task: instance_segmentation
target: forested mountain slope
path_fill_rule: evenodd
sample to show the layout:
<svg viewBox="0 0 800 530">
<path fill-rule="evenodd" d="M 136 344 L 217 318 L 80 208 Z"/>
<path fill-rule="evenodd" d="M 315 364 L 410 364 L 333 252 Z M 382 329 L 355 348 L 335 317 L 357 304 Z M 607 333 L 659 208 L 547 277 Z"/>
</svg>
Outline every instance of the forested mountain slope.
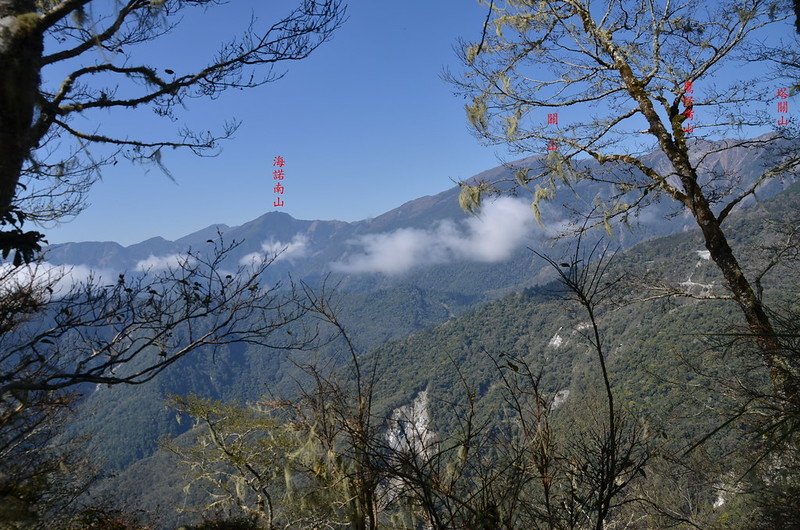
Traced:
<svg viewBox="0 0 800 530">
<path fill-rule="evenodd" d="M 597 399 L 597 365 L 587 338 L 587 318 L 578 307 L 562 300 L 564 292 L 557 284 L 548 284 L 511 294 L 455 316 L 441 308 L 470 300 L 429 297 L 423 290 L 383 292 L 380 297 L 341 295 L 342 319 L 369 350 L 360 361 L 366 366 L 378 362 L 375 410 L 382 415 L 409 403 L 426 390 L 432 429 L 444 439 L 457 429 L 456 418 L 466 405 L 467 391 L 475 393 L 481 418 L 491 420 L 504 405 L 498 367 L 492 362 L 502 354 L 521 359 L 543 371 L 543 387 L 549 395 L 560 394 L 559 406 L 575 415 L 590 413 Z M 729 300 L 682 299 L 635 301 L 648 295 L 633 279 L 669 282 L 695 295 L 726 295 L 721 276 L 707 256 L 698 233 L 693 231 L 644 242 L 615 256 L 607 277 L 622 278 L 621 293 L 628 303 L 601 312 L 598 321 L 604 340 L 611 378 L 621 406 L 653 427 L 669 431 L 669 444 L 686 446 L 724 420 L 724 410 L 707 406 L 720 398 L 709 385 L 713 378 L 748 372 L 753 359 L 723 356 L 723 352 L 710 347 L 713 336 L 742 326 L 740 310 Z M 192 385 L 161 382 L 160 390 L 198 391 L 228 400 L 254 399 L 268 391 L 280 396 L 292 395 L 291 366 L 268 353 L 243 350 L 221 359 L 199 362 L 191 373 L 179 368 L 169 378 L 189 382 L 189 373 L 204 374 L 209 380 Z M 762 247 L 775 244 L 777 226 L 796 220 L 800 207 L 800 186 L 795 185 L 782 194 L 729 218 L 732 245 L 751 271 L 764 267 L 767 256 Z M 112 484 L 134 506 L 160 507 L 167 521 L 178 521 L 171 508 L 183 502 L 179 476 L 187 470 L 175 468 L 175 460 L 162 452 L 130 465 Z M 797 304 L 800 281 L 797 271 L 777 266 L 763 278 L 765 302 L 777 308 L 784 304 Z M 150 403 L 164 430 L 173 434 L 187 429 L 186 420 L 180 426 L 175 412 L 167 409 L 155 391 L 149 396 L 122 389 L 116 399 Z M 737 442 L 734 430 L 714 439 L 708 450 L 722 452 Z M 145 455 L 140 453 L 117 460 L 125 464 Z M 432 327 L 392 341 L 428 324 Z M 117 420 L 107 415 L 103 421 L 111 427 Z M 146 477 L 152 487 L 139 489 Z M 394 304 L 394 299 L 416 302 Z M 217 372 L 227 372 L 224 383 Z"/>
</svg>

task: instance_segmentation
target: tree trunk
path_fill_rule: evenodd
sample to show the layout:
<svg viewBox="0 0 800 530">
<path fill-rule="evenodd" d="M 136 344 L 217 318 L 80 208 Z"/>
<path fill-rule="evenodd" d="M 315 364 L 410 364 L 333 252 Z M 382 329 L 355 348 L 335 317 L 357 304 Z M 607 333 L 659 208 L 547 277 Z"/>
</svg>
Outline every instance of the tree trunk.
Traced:
<svg viewBox="0 0 800 530">
<path fill-rule="evenodd" d="M 776 390 L 793 403 L 798 403 L 798 390 L 795 378 L 783 352 L 774 330 L 761 302 L 743 272 L 734 254 L 716 217 L 713 213 L 702 193 L 695 191 L 692 195 L 695 207 L 693 213 L 704 237 L 706 247 L 714 261 L 722 272 L 733 294 L 734 299 L 740 307 L 745 317 L 749 329 L 753 334 L 759 347 L 763 352 L 771 374 L 772 383 Z M 694 188 L 698 188 L 695 182 Z"/>
<path fill-rule="evenodd" d="M 769 368 L 774 390 L 795 405 L 800 405 L 800 396 L 798 392 L 797 379 L 794 375 L 763 306 L 746 278 L 708 201 L 698 183 L 697 174 L 689 159 L 685 138 L 681 134 L 681 121 L 673 122 L 675 141 L 663 124 L 643 86 L 635 77 L 620 52 L 609 44 L 608 49 L 613 56 L 622 77 L 631 95 L 639 104 L 661 149 L 670 161 L 681 181 L 685 191 L 684 205 L 690 210 L 702 232 L 706 247 L 715 263 L 722 272 L 733 294 L 734 299 L 741 308 L 749 328 L 763 354 L 764 360 Z M 671 116 L 672 121 L 678 116 Z"/>
<path fill-rule="evenodd" d="M 31 129 L 40 83 L 41 58 L 43 51 L 43 35 L 38 25 L 39 19 L 34 0 L 0 0 L 0 217 L 9 212 L 16 192 L 22 166 L 31 149 Z"/>
</svg>

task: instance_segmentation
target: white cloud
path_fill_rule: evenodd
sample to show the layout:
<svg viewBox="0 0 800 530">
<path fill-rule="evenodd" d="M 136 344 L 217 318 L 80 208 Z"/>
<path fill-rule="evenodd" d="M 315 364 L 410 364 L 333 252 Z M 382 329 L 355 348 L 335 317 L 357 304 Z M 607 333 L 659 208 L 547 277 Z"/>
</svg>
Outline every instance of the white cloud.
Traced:
<svg viewBox="0 0 800 530">
<path fill-rule="evenodd" d="M 506 259 L 529 238 L 535 223 L 528 203 L 509 197 L 501 197 L 484 205 L 480 216 L 469 218 L 459 224 L 446 220 L 429 229 L 402 228 L 388 233 L 371 234 L 360 237 L 350 243 L 361 247 L 361 251 L 331 264 L 334 270 L 342 272 L 377 272 L 387 274 L 399 274 L 418 266 L 461 260 L 484 262 L 498 262 Z"/>
<path fill-rule="evenodd" d="M 9 293 L 26 286 L 34 285 L 40 288 L 50 287 L 56 296 L 66 294 L 70 289 L 79 284 L 86 284 L 91 280 L 94 285 L 106 283 L 115 275 L 112 271 L 103 269 L 101 270 L 93 269 L 85 265 L 54 265 L 45 261 L 37 262 L 15 268 L 9 264 L 0 265 L 0 293 Z"/>
<path fill-rule="evenodd" d="M 135 270 L 141 272 L 149 271 L 153 272 L 175 268 L 183 264 L 190 264 L 194 262 L 194 259 L 184 254 L 173 254 L 162 256 L 155 256 L 151 254 L 147 259 L 138 261 L 135 266 Z"/>
<path fill-rule="evenodd" d="M 276 262 L 288 259 L 290 260 L 308 255 L 308 236 L 297 233 L 290 242 L 286 243 L 275 241 L 271 239 L 263 242 L 261 246 L 262 251 L 250 253 L 241 258 L 240 265 L 249 265 L 274 258 Z"/>
</svg>

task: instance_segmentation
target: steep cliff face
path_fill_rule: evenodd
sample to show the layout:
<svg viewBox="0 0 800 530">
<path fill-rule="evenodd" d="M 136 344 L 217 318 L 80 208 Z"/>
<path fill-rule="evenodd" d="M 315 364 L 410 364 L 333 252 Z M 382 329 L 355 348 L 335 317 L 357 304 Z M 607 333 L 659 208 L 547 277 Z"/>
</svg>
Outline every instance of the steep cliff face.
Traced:
<svg viewBox="0 0 800 530">
<path fill-rule="evenodd" d="M 430 406 L 427 391 L 422 391 L 408 404 L 394 410 L 391 415 L 390 427 L 386 435 L 388 444 L 393 450 L 411 455 L 417 455 L 422 458 L 429 456 L 430 449 L 437 439 L 431 427 Z"/>
</svg>

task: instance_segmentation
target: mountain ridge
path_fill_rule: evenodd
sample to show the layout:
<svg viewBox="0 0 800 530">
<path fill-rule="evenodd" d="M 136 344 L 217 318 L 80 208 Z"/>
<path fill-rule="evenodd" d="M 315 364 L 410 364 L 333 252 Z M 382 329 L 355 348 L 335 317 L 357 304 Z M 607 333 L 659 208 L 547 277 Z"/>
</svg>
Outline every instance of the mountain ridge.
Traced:
<svg viewBox="0 0 800 530">
<path fill-rule="evenodd" d="M 600 200 L 614 200 L 620 192 L 608 183 L 579 178 L 569 186 L 560 185 L 552 201 L 540 203 L 545 226 L 535 226 L 528 205 L 530 198 L 512 200 L 505 194 L 500 207 L 488 200 L 479 216 L 465 214 L 458 205 L 458 185 L 438 193 L 413 199 L 376 217 L 355 221 L 296 219 L 286 212 L 270 211 L 236 227 L 216 223 L 172 241 L 157 236 L 125 247 L 113 242 L 71 242 L 48 247 L 45 259 L 54 265 L 80 265 L 113 273 L 166 267 L 190 248 L 198 252 L 208 248 L 206 241 L 222 235 L 226 243 L 239 242 L 223 265 L 231 271 L 260 255 L 265 256 L 286 247 L 288 251 L 270 267 L 274 279 L 291 271 L 294 277 L 316 282 L 330 274 L 345 287 L 365 291 L 386 288 L 408 281 L 411 276 L 430 285 L 446 285 L 445 291 L 458 291 L 457 282 L 479 278 L 470 294 L 496 292 L 528 286 L 540 280 L 541 267 L 533 267 L 524 247 L 561 248 L 563 244 L 551 238 L 570 221 L 566 210 Z M 741 147 L 724 150 L 727 141 L 697 143 L 704 149 L 692 155 L 702 162 L 707 179 L 718 178 L 720 173 L 735 175 L 724 184 L 735 191 L 756 180 L 768 162 L 769 152 Z M 626 248 L 639 242 L 695 228 L 695 220 L 674 201 L 648 198 L 649 203 L 632 217 L 631 228 L 617 230 L 618 243 Z M 546 160 L 536 154 L 486 170 L 471 177 L 466 182 L 502 180 L 513 182 L 515 170 L 521 167 L 540 172 Z M 792 178 L 769 181 L 759 188 L 758 198 L 771 197 L 785 188 Z M 611 175 L 619 168 L 602 166 L 589 158 L 575 162 L 578 171 L 605 172 Z M 669 163 L 655 150 L 643 157 L 654 167 L 665 168 Z M 750 196 L 735 209 L 749 208 L 755 201 Z M 527 222 L 529 226 L 514 236 L 508 232 Z M 406 251 L 397 251 L 398 245 L 407 245 Z"/>
</svg>

